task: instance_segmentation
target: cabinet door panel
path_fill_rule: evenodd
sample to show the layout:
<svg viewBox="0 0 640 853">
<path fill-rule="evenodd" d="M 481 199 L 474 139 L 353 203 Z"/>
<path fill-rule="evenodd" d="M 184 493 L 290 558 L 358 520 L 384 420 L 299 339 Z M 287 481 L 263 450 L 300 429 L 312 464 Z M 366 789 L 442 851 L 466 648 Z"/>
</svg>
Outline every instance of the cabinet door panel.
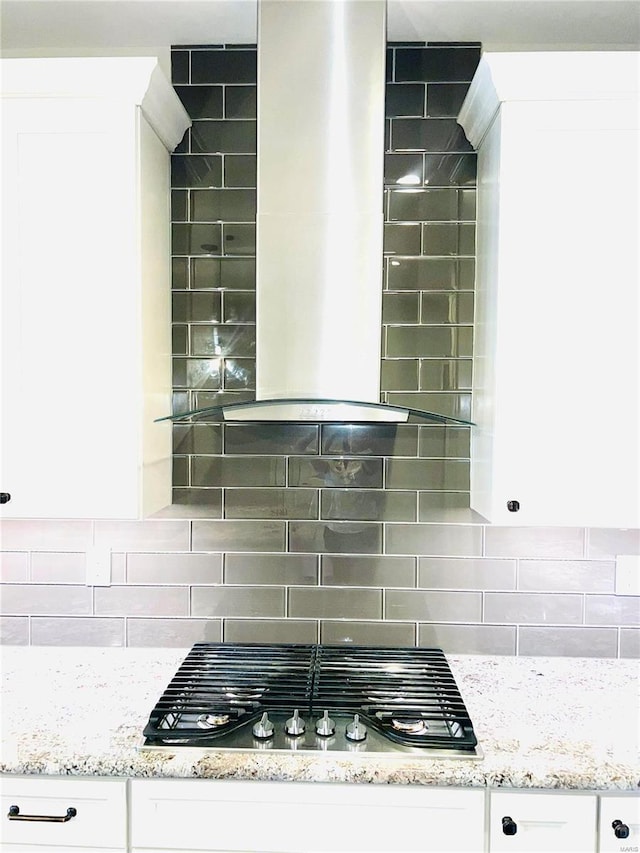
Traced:
<svg viewBox="0 0 640 853">
<path fill-rule="evenodd" d="M 223 782 L 203 780 L 133 780 L 132 785 L 132 850 L 260 851 L 264 853 L 292 853 L 296 851 L 387 851 L 395 853 L 402 851 L 478 851 L 483 850 L 484 793 L 480 791 L 459 791 L 399 786 L 362 786 L 269 782 Z"/>
<path fill-rule="evenodd" d="M 640 848 L 640 796 L 630 796 L 601 796 L 600 801 L 600 812 L 599 853 L 636 853 Z M 627 837 L 617 837 L 612 823 L 619 821 L 624 825 L 620 834 Z M 624 827 L 629 828 L 627 836 Z"/>
<path fill-rule="evenodd" d="M 564 795 L 560 793 L 491 793 L 490 808 L 490 851 L 511 851 L 515 853 L 582 853 L 593 853 L 596 849 L 596 821 L 597 801 L 594 795 Z M 503 818 L 510 818 L 515 825 L 515 834 L 504 834 Z"/>
</svg>

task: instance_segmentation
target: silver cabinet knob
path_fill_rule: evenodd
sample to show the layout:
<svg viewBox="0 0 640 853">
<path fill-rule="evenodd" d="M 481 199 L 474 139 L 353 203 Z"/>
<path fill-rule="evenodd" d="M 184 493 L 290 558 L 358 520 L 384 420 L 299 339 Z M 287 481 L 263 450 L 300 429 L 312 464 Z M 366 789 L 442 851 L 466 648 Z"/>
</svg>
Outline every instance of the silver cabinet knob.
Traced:
<svg viewBox="0 0 640 853">
<path fill-rule="evenodd" d="M 355 714 L 353 721 L 346 726 L 345 737 L 351 741 L 361 741 L 365 739 L 367 735 L 367 727 L 360 720 L 358 714 Z"/>
<path fill-rule="evenodd" d="M 321 736 L 326 737 L 333 735 L 336 730 L 336 726 L 334 720 L 328 716 L 328 710 L 325 710 L 323 716 L 316 720 L 315 727 L 316 733 Z"/>
<path fill-rule="evenodd" d="M 269 720 L 267 712 L 264 712 L 260 720 L 254 724 L 252 731 L 255 738 L 262 739 L 267 739 L 273 737 L 274 731 L 273 723 Z"/>
<path fill-rule="evenodd" d="M 296 737 L 304 734 L 306 727 L 305 720 L 299 717 L 298 709 L 295 709 L 292 717 L 286 720 L 285 725 L 285 733 L 290 736 Z"/>
</svg>

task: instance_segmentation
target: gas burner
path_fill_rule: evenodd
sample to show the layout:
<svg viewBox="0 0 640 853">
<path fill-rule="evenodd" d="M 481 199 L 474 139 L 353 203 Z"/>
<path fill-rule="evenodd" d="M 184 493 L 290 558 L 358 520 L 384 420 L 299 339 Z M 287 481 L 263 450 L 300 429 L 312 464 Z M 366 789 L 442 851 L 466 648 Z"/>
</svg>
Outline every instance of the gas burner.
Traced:
<svg viewBox="0 0 640 853">
<path fill-rule="evenodd" d="M 197 726 L 202 729 L 214 729 L 226 725 L 230 719 L 229 715 L 225 714 L 201 714 L 196 721 Z"/>
<path fill-rule="evenodd" d="M 413 735 L 426 735 L 429 730 L 429 724 L 424 720 L 420 719 L 408 720 L 392 719 L 391 724 L 392 728 L 403 733 Z"/>
</svg>

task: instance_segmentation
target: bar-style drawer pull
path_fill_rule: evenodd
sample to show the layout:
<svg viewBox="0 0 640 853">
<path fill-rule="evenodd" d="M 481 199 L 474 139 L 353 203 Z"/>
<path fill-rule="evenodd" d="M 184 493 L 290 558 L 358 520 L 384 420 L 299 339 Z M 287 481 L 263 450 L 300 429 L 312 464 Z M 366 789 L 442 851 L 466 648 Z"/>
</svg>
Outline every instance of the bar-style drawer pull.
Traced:
<svg viewBox="0 0 640 853">
<path fill-rule="evenodd" d="M 60 823 L 67 822 L 77 815 L 77 810 L 73 807 L 69 807 L 65 815 L 56 816 L 54 815 L 20 815 L 18 806 L 11 805 L 7 816 L 9 820 L 41 822 L 53 822 Z"/>
</svg>

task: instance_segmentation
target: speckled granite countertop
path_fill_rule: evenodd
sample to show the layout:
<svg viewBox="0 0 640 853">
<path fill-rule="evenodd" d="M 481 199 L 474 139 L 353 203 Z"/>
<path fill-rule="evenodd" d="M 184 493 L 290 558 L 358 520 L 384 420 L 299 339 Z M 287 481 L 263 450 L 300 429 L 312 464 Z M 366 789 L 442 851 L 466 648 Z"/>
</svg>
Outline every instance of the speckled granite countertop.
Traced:
<svg viewBox="0 0 640 853">
<path fill-rule="evenodd" d="M 640 790 L 640 665 L 638 661 L 567 658 L 523 658 L 468 656 L 447 656 L 485 754 L 482 761 L 359 757 L 338 758 L 325 754 L 212 753 L 205 756 L 190 750 L 167 753 L 140 752 L 141 733 L 151 709 L 188 650 L 0 647 L 2 674 L 2 743 L 0 771 L 5 773 L 139 777 L 181 777 L 478 786 L 599 790 Z"/>
</svg>

